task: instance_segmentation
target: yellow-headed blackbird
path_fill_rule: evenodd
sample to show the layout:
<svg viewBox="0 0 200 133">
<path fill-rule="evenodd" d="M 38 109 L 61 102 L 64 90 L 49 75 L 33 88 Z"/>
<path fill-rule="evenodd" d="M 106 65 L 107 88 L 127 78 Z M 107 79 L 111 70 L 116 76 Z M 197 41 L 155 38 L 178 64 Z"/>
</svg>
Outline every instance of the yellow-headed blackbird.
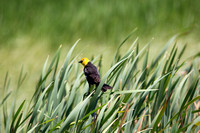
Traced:
<svg viewBox="0 0 200 133">
<path fill-rule="evenodd" d="M 78 62 L 81 63 L 84 67 L 84 73 L 89 84 L 89 88 L 92 87 L 90 86 L 95 84 L 96 86 L 97 87 L 100 83 L 101 79 L 100 81 L 100 76 L 98 71 L 96 67 L 97 66 L 95 66 L 91 63 L 89 59 L 85 58 L 83 58 Z M 105 83 L 101 89 L 103 92 L 107 91 L 107 89 L 112 89 L 112 87 L 106 84 Z"/>
</svg>

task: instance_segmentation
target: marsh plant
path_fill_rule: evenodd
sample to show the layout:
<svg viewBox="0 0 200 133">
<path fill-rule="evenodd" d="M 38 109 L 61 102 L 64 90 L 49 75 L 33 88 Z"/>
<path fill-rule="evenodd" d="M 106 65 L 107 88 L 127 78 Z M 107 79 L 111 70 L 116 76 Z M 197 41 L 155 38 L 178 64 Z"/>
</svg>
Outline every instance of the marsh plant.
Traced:
<svg viewBox="0 0 200 133">
<path fill-rule="evenodd" d="M 16 104 L 17 96 L 12 100 L 10 96 L 12 92 L 9 91 L 9 79 L 7 74 L 3 86 L 4 94 L 1 94 L 0 109 L 0 132 L 49 132 L 83 133 L 94 132 L 112 133 L 114 132 L 118 133 L 123 132 L 127 133 L 134 132 L 163 132 L 167 133 L 182 132 L 197 132 L 200 128 L 200 113 L 199 106 L 200 92 L 199 53 L 193 56 L 184 60 L 181 58 L 185 50 L 187 50 L 186 45 L 178 51 L 176 44 L 176 38 L 180 35 L 175 35 L 170 39 L 159 53 L 150 60 L 150 43 L 142 48 L 139 47 L 138 38 L 131 44 L 129 49 L 121 54 L 120 50 L 130 36 L 127 37 L 120 45 L 115 54 L 114 58 L 109 60 L 113 63 L 109 69 L 103 76 L 101 72 L 103 56 L 96 56 L 90 59 L 99 69 L 101 76 L 101 82 L 97 88 L 94 87 L 89 96 L 84 98 L 84 94 L 88 91 L 88 85 L 83 74 L 82 68 L 78 62 L 81 56 L 72 57 L 72 53 L 78 43 L 78 41 L 73 45 L 66 55 L 66 59 L 61 67 L 59 60 L 61 51 L 61 46 L 57 51 L 50 62 L 48 57 L 44 64 L 42 72 L 39 81 L 36 86 L 35 91 L 30 102 L 25 100 L 19 105 Z M 101 87 L 106 82 L 114 88 L 106 92 L 101 92 Z M 18 83 L 18 89 L 19 89 L 25 77 L 22 69 Z M 9 98 L 13 104 L 8 105 Z"/>
</svg>

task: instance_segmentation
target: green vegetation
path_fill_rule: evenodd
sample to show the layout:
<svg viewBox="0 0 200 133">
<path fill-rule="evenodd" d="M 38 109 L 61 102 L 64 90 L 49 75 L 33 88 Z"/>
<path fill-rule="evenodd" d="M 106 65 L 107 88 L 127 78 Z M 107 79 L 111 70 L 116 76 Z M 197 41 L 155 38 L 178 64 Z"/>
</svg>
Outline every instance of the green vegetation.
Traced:
<svg viewBox="0 0 200 133">
<path fill-rule="evenodd" d="M 138 131 L 156 132 L 160 131 L 171 132 L 197 132 L 200 128 L 200 120 L 198 103 L 200 98 L 200 78 L 198 57 L 199 59 L 199 53 L 183 61 L 180 60 L 187 46 L 184 46 L 179 52 L 174 42 L 177 36 L 175 34 L 167 43 L 164 48 L 160 50 L 151 61 L 149 52 L 150 48 L 150 44 L 148 44 L 141 49 L 139 46 L 138 39 L 135 40 L 126 52 L 121 53 L 120 51 L 125 43 L 123 42 L 118 48 L 112 62 L 112 67 L 102 76 L 102 56 L 98 57 L 92 58 L 92 62 L 98 66 L 102 79 L 100 85 L 87 98 L 83 99 L 84 92 L 87 92 L 88 86 L 80 66 L 77 61 L 78 55 L 73 58 L 72 53 L 76 46 L 78 41 L 73 45 L 67 54 L 63 65 L 60 67 L 59 61 L 61 48 L 60 47 L 53 58 L 49 63 L 49 58 L 45 61 L 40 79 L 37 85 L 31 101 L 24 100 L 19 106 L 16 106 L 17 96 L 13 100 L 11 106 L 6 103 L 11 93 L 9 90 L 9 78 L 6 76 L 3 88 L 4 94 L 0 101 L 0 131 L 13 132 L 68 132 L 105 132 L 115 132 L 122 131 L 127 132 Z M 113 90 L 105 93 L 101 93 L 101 88 L 105 81 L 109 84 L 113 86 Z M 15 94 L 18 92 L 21 85 L 24 80 L 25 76 L 22 69 L 19 78 Z M 174 45 L 170 47 L 173 43 Z"/>
<path fill-rule="evenodd" d="M 199 61 L 199 54 L 193 55 L 199 52 L 200 46 L 199 42 L 200 26 L 200 0 L 180 0 L 176 1 L 172 0 L 113 0 L 105 1 L 85 0 L 87 1 L 75 0 L 71 1 L 63 0 L 58 1 L 52 0 L 45 1 L 41 0 L 0 0 L 0 74 L 2 78 L 5 75 L 5 80 L 0 79 L 0 132 L 33 132 L 58 132 L 62 131 L 71 132 L 111 132 L 121 130 L 125 132 L 133 131 L 142 131 L 153 132 L 157 131 L 174 132 L 190 132 L 199 130 L 200 113 L 198 104 L 200 96 L 199 93 L 200 88 Z M 102 79 L 102 83 L 91 95 L 84 99 L 83 98 L 84 93 L 87 92 L 88 85 L 83 75 L 82 68 L 77 62 L 81 57 L 90 57 L 94 64 L 98 66 Z M 192 31 L 189 35 L 176 39 L 173 37 L 164 47 L 164 43 L 173 34 L 185 32 L 186 31 Z M 111 92 L 101 93 L 100 87 L 105 81 L 115 88 Z M 138 31 L 130 39 L 120 45 L 118 49 L 116 45 L 123 40 L 126 35 L 137 27 Z M 79 44 L 71 45 L 79 38 L 83 39 Z M 63 47 L 58 49 L 54 57 L 51 56 L 62 43 Z M 149 40 L 153 40 L 150 48 L 150 43 L 144 46 Z M 49 55 L 45 63 L 44 62 L 47 55 Z M 44 64 L 43 71 L 41 64 Z M 21 65 L 24 65 L 20 72 Z M 131 40 L 135 40 L 134 44 Z M 67 52 L 71 47 L 71 51 Z M 40 80 L 38 80 L 41 72 Z M 138 35 L 140 39 L 136 38 Z"/>
<path fill-rule="evenodd" d="M 27 38 L 31 38 L 33 42 L 35 41 L 41 42 L 45 40 L 52 46 L 57 46 L 64 43 L 72 44 L 78 37 L 88 41 L 93 41 L 100 44 L 108 43 L 115 44 L 122 40 L 126 34 L 130 33 L 133 28 L 138 27 L 139 31 L 138 33 L 140 37 L 150 37 L 173 34 L 180 32 L 186 28 L 194 28 L 194 35 L 198 35 L 200 30 L 199 23 L 200 25 L 200 9 L 199 11 L 200 4 L 199 0 L 180 0 L 176 1 L 172 0 L 128 0 L 124 1 L 120 0 L 103 0 L 99 1 L 95 0 L 85 0 L 87 1 L 75 0 L 71 1 L 67 0 L 62 0 L 58 1 L 52 0 L 45 1 L 39 0 L 29 0 L 31 1 L 23 0 L 1 0 L 0 3 L 0 45 L 13 45 L 12 41 L 19 37 Z"/>
<path fill-rule="evenodd" d="M 120 0 L 103 0 L 99 1 L 95 0 L 87 0 L 83 1 L 79 0 L 75 0 L 71 1 L 67 0 L 61 0 L 58 2 L 54 0 L 42 1 L 44 0 L 8 0 L 0 0 L 0 68 L 0 75 L 4 76 L 8 70 L 12 80 L 11 84 L 11 88 L 16 88 L 17 80 L 21 66 L 24 65 L 24 70 L 27 74 L 26 82 L 22 86 L 19 93 L 26 91 L 26 94 L 20 97 L 31 97 L 27 94 L 33 93 L 33 90 L 38 79 L 38 75 L 41 71 L 41 66 L 47 55 L 50 55 L 50 60 L 59 45 L 63 45 L 62 49 L 64 54 L 77 39 L 81 38 L 81 42 L 74 52 L 74 55 L 80 54 L 85 57 L 90 57 L 93 55 L 98 55 L 103 54 L 103 74 L 110 67 L 110 58 L 105 57 L 113 57 L 118 44 L 134 29 L 137 27 L 138 29 L 133 39 L 138 36 L 140 37 L 140 45 L 142 46 L 147 43 L 153 38 L 155 38 L 150 52 L 150 58 L 163 47 L 162 45 L 173 35 L 187 29 L 192 31 L 190 35 L 183 38 L 180 38 L 178 46 L 182 47 L 185 43 L 188 43 L 186 54 L 182 56 L 185 58 L 199 51 L 200 47 L 200 40 L 199 36 L 200 26 L 200 0 L 180 0 L 176 1 L 172 0 L 128 0 L 124 1 Z M 0 87 L 3 87 L 3 78 L 0 82 Z M 61 61 L 64 61 L 64 57 L 61 55 Z M 124 49 L 120 50 L 128 49 L 128 45 Z"/>
</svg>

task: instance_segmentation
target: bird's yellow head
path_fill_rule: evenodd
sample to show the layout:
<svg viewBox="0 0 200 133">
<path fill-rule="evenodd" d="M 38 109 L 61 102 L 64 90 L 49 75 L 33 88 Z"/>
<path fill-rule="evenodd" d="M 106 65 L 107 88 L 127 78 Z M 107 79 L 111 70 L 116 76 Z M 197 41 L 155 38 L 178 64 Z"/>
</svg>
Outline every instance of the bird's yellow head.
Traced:
<svg viewBox="0 0 200 133">
<path fill-rule="evenodd" d="M 89 63 L 87 62 L 90 62 L 90 60 L 86 58 L 82 58 L 79 62 L 80 63 L 84 66 L 85 66 Z"/>
</svg>

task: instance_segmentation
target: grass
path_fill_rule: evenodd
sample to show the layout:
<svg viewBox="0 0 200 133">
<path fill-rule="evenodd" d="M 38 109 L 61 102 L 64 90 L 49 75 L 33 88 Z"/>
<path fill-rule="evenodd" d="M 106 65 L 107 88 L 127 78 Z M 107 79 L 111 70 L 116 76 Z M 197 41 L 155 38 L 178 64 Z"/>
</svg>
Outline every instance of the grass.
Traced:
<svg viewBox="0 0 200 133">
<path fill-rule="evenodd" d="M 2 46 L 9 45 L 14 46 L 9 41 L 21 37 L 29 37 L 35 40 L 47 40 L 50 45 L 54 48 L 57 48 L 61 43 L 66 42 L 72 44 L 72 42 L 78 38 L 83 38 L 87 41 L 93 41 L 103 43 L 110 43 L 115 44 L 122 40 L 124 35 L 130 33 L 136 26 L 139 29 L 138 36 L 153 37 L 151 36 L 174 34 L 182 31 L 186 28 L 194 29 L 195 33 L 194 35 L 197 39 L 200 30 L 199 23 L 200 13 L 199 8 L 200 4 L 199 0 L 181 0 L 177 1 L 171 0 L 162 0 L 164 1 L 156 0 L 135 0 L 117 1 L 113 0 L 107 1 L 106 0 L 100 1 L 87 0 L 83 2 L 80 0 L 68 1 L 62 0 L 58 2 L 50 0 L 48 2 L 39 0 L 29 1 L 23 0 L 20 2 L 13 0 L 10 1 L 2 0 L 0 2 L 0 44 Z"/>
<path fill-rule="evenodd" d="M 30 102 L 25 100 L 18 106 L 15 104 L 18 97 L 14 97 L 11 106 L 6 103 L 10 95 L 9 82 L 8 76 L 6 76 L 3 88 L 4 94 L 0 101 L 0 107 L 1 111 L 0 116 L 0 130 L 7 132 L 97 132 L 118 132 L 122 131 L 127 132 L 140 132 L 144 131 L 151 132 L 197 132 L 199 129 L 199 122 L 200 120 L 198 103 L 200 98 L 199 92 L 200 88 L 199 59 L 199 54 L 188 59 L 181 59 L 187 49 L 184 45 L 179 51 L 175 42 L 177 35 L 172 37 L 153 59 L 149 53 L 150 44 L 140 47 L 137 39 L 130 45 L 126 52 L 120 52 L 124 43 L 116 50 L 114 57 L 110 61 L 112 65 L 107 72 L 102 73 L 103 64 L 101 56 L 96 56 L 91 58 L 93 63 L 98 66 L 102 79 L 100 85 L 87 97 L 83 99 L 84 92 L 87 92 L 88 86 L 80 66 L 77 62 L 78 56 L 73 56 L 72 52 L 76 49 L 77 41 L 68 52 L 62 64 L 59 64 L 61 47 L 58 49 L 51 61 L 47 58 L 44 64 L 40 79 L 37 84 L 33 95 Z M 17 84 L 17 89 L 13 91 L 16 94 L 24 80 L 25 76 L 22 68 Z M 101 91 L 101 86 L 105 82 L 113 86 L 113 90 L 103 93 Z"/>
</svg>

